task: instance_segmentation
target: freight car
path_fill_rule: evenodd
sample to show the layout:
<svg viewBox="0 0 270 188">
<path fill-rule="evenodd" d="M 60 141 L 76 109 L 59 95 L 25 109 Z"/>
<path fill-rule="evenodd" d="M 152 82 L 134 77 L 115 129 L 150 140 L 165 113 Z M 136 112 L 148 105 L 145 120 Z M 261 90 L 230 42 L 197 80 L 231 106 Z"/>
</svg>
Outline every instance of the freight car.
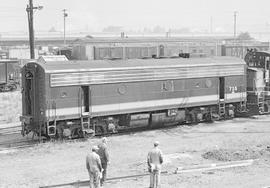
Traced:
<svg viewBox="0 0 270 188">
<path fill-rule="evenodd" d="M 0 92 L 4 92 L 16 90 L 20 80 L 19 76 L 20 74 L 20 69 L 18 60 L 14 60 L 2 59 L 0 61 Z"/>
<path fill-rule="evenodd" d="M 244 59 L 247 65 L 247 106 L 249 110 L 250 114 L 262 114 L 269 113 L 270 111 L 270 77 L 269 70 L 270 52 L 262 51 L 258 51 L 255 49 L 251 49 L 249 50 L 248 50 L 246 55 Z"/>
<path fill-rule="evenodd" d="M 215 58 L 197 58 L 149 59 L 111 60 L 48 62 L 30 62 L 22 68 L 22 114 L 21 118 L 23 135 L 32 131 L 39 135 L 50 137 L 75 137 L 87 134 L 93 134 L 97 135 L 136 129 L 153 128 L 182 123 L 193 123 L 212 120 L 214 118 L 220 119 L 234 116 L 238 112 L 245 111 L 246 101 L 246 65 L 243 60 L 231 57 L 217 57 Z"/>
</svg>

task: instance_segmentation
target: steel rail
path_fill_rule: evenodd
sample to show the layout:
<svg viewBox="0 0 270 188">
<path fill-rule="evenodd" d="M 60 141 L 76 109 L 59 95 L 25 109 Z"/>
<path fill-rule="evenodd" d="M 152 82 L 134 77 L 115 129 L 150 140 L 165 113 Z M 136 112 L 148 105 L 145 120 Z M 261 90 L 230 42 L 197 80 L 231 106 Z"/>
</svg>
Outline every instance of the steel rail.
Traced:
<svg viewBox="0 0 270 188">
<path fill-rule="evenodd" d="M 79 181 L 68 183 L 59 184 L 53 185 L 45 186 L 41 186 L 38 188 L 51 188 L 67 186 L 84 186 L 89 184 L 89 180 L 82 180 L 84 181 L 77 180 Z M 138 174 L 134 175 L 124 176 L 108 178 L 107 177 L 106 181 L 111 181 L 124 179 L 135 178 L 147 176 L 151 175 L 148 173 L 144 173 L 142 174 Z M 168 174 L 168 171 L 162 171 L 161 174 Z"/>
<path fill-rule="evenodd" d="M 252 165 L 255 160 L 251 159 L 252 160 L 233 161 L 220 163 L 216 163 L 200 165 L 196 165 L 185 167 L 177 167 L 175 171 L 174 172 L 162 171 L 161 174 L 174 175 L 181 173 L 194 172 L 201 171 L 205 171 L 223 169 L 239 167 L 242 167 Z M 57 184 L 58 185 L 41 186 L 38 188 L 51 188 L 67 186 L 74 186 L 78 187 L 82 186 L 86 186 L 89 184 L 89 180 L 82 180 L 84 181 L 77 180 L 79 181 L 69 183 Z M 132 178 L 136 178 L 140 177 L 149 176 L 149 173 L 142 173 L 144 174 L 139 174 L 126 176 L 122 176 L 118 177 L 108 178 L 107 181 L 119 180 Z"/>
</svg>

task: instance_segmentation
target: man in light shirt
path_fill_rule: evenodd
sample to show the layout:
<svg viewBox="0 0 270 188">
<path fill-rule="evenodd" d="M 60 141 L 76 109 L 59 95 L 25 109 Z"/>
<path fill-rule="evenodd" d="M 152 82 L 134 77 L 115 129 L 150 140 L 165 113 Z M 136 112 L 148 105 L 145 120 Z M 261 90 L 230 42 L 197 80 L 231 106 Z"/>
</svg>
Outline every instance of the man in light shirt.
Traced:
<svg viewBox="0 0 270 188">
<path fill-rule="evenodd" d="M 158 148 L 159 144 L 159 142 L 157 141 L 155 142 L 154 143 L 154 148 L 150 151 L 149 152 L 147 157 L 147 161 L 150 174 L 150 188 L 156 188 L 160 187 L 160 180 L 161 166 L 163 162 L 163 156 L 162 151 Z"/>
<path fill-rule="evenodd" d="M 97 154 L 98 148 L 97 146 L 93 146 L 92 148 L 92 152 L 87 155 L 86 160 L 86 167 L 88 171 L 89 175 L 90 183 L 90 188 L 99 188 L 100 186 L 100 178 L 102 170 L 101 161 L 99 155 Z"/>
</svg>

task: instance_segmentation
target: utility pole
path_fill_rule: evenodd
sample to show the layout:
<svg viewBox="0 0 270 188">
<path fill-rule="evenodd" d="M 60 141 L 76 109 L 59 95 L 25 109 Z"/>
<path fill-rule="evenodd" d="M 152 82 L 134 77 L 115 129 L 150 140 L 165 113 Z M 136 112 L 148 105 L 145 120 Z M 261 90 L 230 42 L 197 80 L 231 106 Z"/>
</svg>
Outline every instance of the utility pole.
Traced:
<svg viewBox="0 0 270 188">
<path fill-rule="evenodd" d="M 210 32 L 212 35 L 213 31 L 213 17 L 211 15 L 210 20 Z"/>
<path fill-rule="evenodd" d="M 235 11 L 234 12 L 234 46 L 233 50 L 234 48 L 233 52 L 233 56 L 237 56 L 237 52 L 236 37 L 236 28 L 237 14 L 239 12 Z"/>
<path fill-rule="evenodd" d="M 234 12 L 234 38 L 236 38 L 236 23 L 237 13 L 239 12 L 235 11 Z"/>
<path fill-rule="evenodd" d="M 29 0 L 29 4 L 28 4 L 26 9 L 28 17 L 29 34 L 30 53 L 30 57 L 31 59 L 35 59 L 35 53 L 34 49 L 35 51 L 34 36 L 34 27 L 33 10 L 36 9 L 40 10 L 44 7 L 40 6 L 36 7 L 33 6 L 33 0 Z"/>
<path fill-rule="evenodd" d="M 64 47 L 66 44 L 66 17 L 69 15 L 65 12 L 68 10 L 64 9 L 63 10 L 64 24 Z"/>
</svg>

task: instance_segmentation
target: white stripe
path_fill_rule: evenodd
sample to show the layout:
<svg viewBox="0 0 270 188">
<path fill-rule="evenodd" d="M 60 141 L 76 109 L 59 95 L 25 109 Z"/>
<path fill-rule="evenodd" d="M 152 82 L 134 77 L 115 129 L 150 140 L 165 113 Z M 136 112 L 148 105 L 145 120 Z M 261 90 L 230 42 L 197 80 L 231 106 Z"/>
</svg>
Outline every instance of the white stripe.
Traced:
<svg viewBox="0 0 270 188">
<path fill-rule="evenodd" d="M 174 105 L 184 106 L 188 104 L 199 102 L 203 102 L 216 101 L 218 100 L 218 95 L 209 95 L 205 96 L 198 96 L 194 97 L 178 98 L 171 99 L 155 100 L 143 101 L 124 103 L 115 104 L 103 105 L 98 105 L 92 106 L 92 112 L 97 113 L 97 112 L 116 111 L 128 110 L 142 108 L 161 107 L 163 106 Z"/>
<path fill-rule="evenodd" d="M 243 92 L 239 93 L 232 93 L 226 94 L 226 100 L 236 99 L 245 98 L 246 98 L 246 92 Z"/>
<path fill-rule="evenodd" d="M 153 69 L 135 70 L 123 71 L 101 72 L 82 72 L 76 73 L 54 74 L 50 74 L 50 81 L 51 87 L 65 86 L 74 85 L 93 84 L 112 83 L 116 83 L 146 81 L 158 80 L 171 79 L 180 79 L 195 78 L 216 77 L 225 76 L 240 75 L 244 75 L 244 69 L 238 66 L 222 67 L 212 67 L 210 70 L 209 67 L 205 67 L 201 66 L 202 67 L 198 67 L 192 68 L 193 67 L 170 69 L 169 68 L 163 69 Z"/>
<path fill-rule="evenodd" d="M 98 68 L 94 67 L 86 68 L 79 68 L 82 65 L 78 64 L 78 68 L 75 69 L 58 69 L 60 70 L 54 69 L 55 70 L 45 69 L 46 74 L 47 73 L 64 73 L 75 72 L 73 73 L 79 72 L 83 72 L 102 71 L 113 71 L 130 70 L 149 69 L 155 69 L 174 68 L 179 68 L 186 67 L 184 68 L 191 67 L 201 67 L 199 66 L 210 67 L 215 66 L 221 67 L 233 65 L 239 66 L 243 66 L 245 65 L 242 61 L 234 62 L 226 62 L 226 64 L 218 64 L 215 62 L 211 63 L 207 63 L 201 62 L 203 63 L 198 63 L 192 64 L 192 62 L 186 61 L 185 60 L 185 64 L 181 64 L 181 58 L 179 64 L 169 65 L 155 65 L 155 64 L 148 66 L 135 66 L 117 67 L 113 68 L 115 67 Z M 142 64 L 144 60 L 141 60 Z M 152 60 L 152 62 L 155 61 L 157 60 Z M 140 62 L 140 60 L 136 60 L 139 62 Z"/>
<path fill-rule="evenodd" d="M 154 100 L 142 101 L 123 103 L 115 104 L 95 105 L 90 107 L 90 111 L 93 113 L 98 113 L 110 111 L 111 112 L 116 111 L 120 111 L 136 109 L 145 108 L 161 108 L 164 106 L 176 105 L 180 107 L 182 106 L 184 107 L 191 104 L 202 102 L 213 102 L 217 103 L 218 99 L 218 95 L 209 95 L 205 96 L 198 96 L 194 97 L 178 98 L 170 99 Z M 70 108 L 60 108 L 56 109 L 56 116 L 58 116 L 80 114 L 81 110 L 77 107 L 74 107 Z M 246 97 L 246 93 L 242 92 L 244 93 L 234 93 L 226 94 L 226 100 L 239 99 L 244 98 Z M 47 109 L 46 114 L 48 114 L 49 110 L 48 111 Z M 53 111 L 54 113 L 54 110 L 50 110 Z"/>
</svg>

